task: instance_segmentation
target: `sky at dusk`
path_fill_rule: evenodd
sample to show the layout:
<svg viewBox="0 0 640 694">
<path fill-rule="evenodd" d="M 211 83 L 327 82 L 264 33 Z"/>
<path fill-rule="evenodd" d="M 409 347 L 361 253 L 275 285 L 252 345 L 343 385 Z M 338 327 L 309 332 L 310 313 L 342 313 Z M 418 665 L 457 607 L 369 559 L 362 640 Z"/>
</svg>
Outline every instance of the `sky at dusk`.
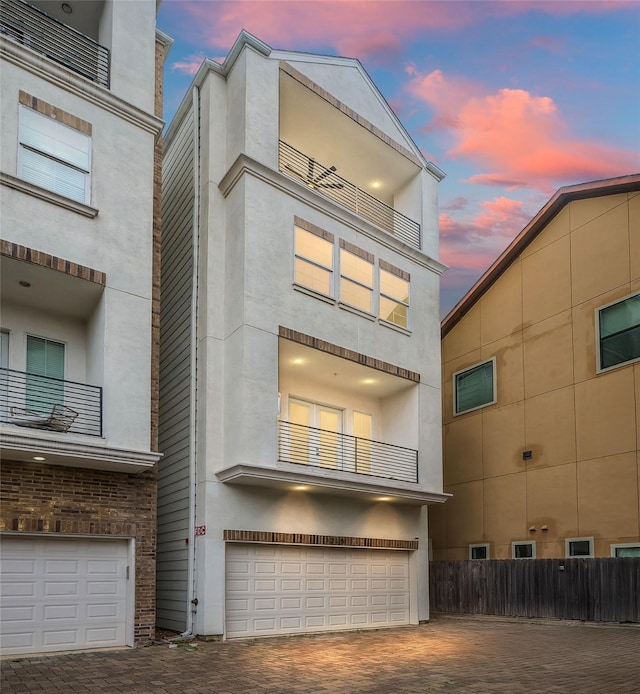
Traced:
<svg viewBox="0 0 640 694">
<path fill-rule="evenodd" d="M 243 27 L 273 48 L 358 58 L 424 154 L 448 175 L 439 186 L 441 259 L 450 268 L 442 278 L 441 314 L 447 313 L 560 186 L 640 172 L 640 2 L 623 0 L 507 0 L 500 2 L 477 0 L 163 0 L 157 25 L 175 40 L 165 68 L 165 119 L 170 122 L 204 56 L 221 62 Z"/>
</svg>

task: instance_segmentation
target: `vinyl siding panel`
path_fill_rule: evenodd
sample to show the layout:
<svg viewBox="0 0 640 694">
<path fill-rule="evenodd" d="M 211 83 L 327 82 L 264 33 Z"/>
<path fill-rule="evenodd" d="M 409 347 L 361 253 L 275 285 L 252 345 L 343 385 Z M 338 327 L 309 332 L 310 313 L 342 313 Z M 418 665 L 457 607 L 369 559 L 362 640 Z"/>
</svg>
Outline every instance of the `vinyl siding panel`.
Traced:
<svg viewBox="0 0 640 694">
<path fill-rule="evenodd" d="M 191 299 L 193 276 L 193 228 L 194 198 L 193 163 L 194 156 L 193 135 L 193 112 L 188 112 L 178 132 L 165 153 L 163 168 L 163 229 L 162 252 L 160 374 L 160 449 L 163 454 L 158 471 L 157 611 L 157 627 L 185 631 L 187 626 L 188 594 L 188 546 L 185 541 L 189 536 L 189 480 L 191 368 Z"/>
</svg>

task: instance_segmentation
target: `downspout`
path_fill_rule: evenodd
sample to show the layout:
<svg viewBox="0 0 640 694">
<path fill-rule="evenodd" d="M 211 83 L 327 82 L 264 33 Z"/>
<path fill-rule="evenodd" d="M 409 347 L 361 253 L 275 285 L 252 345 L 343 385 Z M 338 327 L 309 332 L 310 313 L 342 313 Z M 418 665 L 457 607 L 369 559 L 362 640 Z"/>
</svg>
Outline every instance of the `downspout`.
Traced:
<svg viewBox="0 0 640 694">
<path fill-rule="evenodd" d="M 200 154 L 199 150 L 200 130 L 199 89 L 195 84 L 192 91 L 192 105 L 194 121 L 193 130 L 193 147 L 194 151 L 193 166 L 194 199 L 193 224 L 193 275 L 191 305 L 191 333 L 190 337 L 192 348 L 190 352 L 190 416 L 189 465 L 189 524 L 188 549 L 187 617 L 186 631 L 180 635 L 184 638 L 192 638 L 196 636 L 194 629 L 194 617 L 197 609 L 195 564 L 196 558 L 195 536 L 196 514 L 196 494 L 197 476 L 196 471 L 197 437 L 197 356 L 198 336 L 197 332 L 199 271 L 200 225 Z"/>
</svg>

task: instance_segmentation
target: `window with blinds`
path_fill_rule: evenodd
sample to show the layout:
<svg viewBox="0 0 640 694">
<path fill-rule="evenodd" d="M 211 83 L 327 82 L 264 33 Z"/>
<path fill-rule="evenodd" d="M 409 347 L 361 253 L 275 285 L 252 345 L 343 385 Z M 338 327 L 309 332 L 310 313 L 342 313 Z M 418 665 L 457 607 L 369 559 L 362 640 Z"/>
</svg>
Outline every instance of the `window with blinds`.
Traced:
<svg viewBox="0 0 640 694">
<path fill-rule="evenodd" d="M 64 404 L 65 345 L 55 341 L 27 335 L 26 373 L 26 409 L 44 415 L 49 415 L 54 404 Z"/>
<path fill-rule="evenodd" d="M 79 202 L 88 204 L 90 196 L 91 138 L 86 134 L 65 125 L 54 119 L 21 105 L 19 117 L 19 139 L 18 176 L 33 184 Z"/>
<path fill-rule="evenodd" d="M 461 414 L 496 402 L 496 391 L 495 358 L 486 361 L 454 374 L 454 415 Z"/>
</svg>

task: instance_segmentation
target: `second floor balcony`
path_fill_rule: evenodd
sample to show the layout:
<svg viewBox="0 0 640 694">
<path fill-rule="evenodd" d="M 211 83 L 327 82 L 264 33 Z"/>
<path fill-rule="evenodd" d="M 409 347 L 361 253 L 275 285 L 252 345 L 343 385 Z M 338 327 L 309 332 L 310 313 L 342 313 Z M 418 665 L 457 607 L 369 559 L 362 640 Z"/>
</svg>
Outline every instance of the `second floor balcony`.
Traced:
<svg viewBox="0 0 640 694">
<path fill-rule="evenodd" d="M 412 449 L 333 431 L 316 428 L 280 420 L 278 438 L 279 461 L 365 475 L 412 483 L 418 483 L 418 452 Z"/>
<path fill-rule="evenodd" d="M 102 391 L 101 387 L 4 368 L 0 368 L 0 422 L 35 430 L 80 434 L 102 437 Z"/>
<path fill-rule="evenodd" d="M 52 16 L 37 6 L 18 0 L 3 0 L 0 4 L 0 34 L 28 48 L 106 88 L 110 88 L 110 50 L 73 26 Z M 81 21 L 88 26 L 96 25 L 100 16 L 88 16 L 99 3 L 75 3 L 75 7 L 69 21 Z M 64 2 L 60 6 L 64 12 L 65 5 L 72 7 Z"/>
<path fill-rule="evenodd" d="M 323 164 L 308 156 L 281 140 L 279 144 L 279 171 L 300 181 L 304 184 L 368 220 L 404 242 L 418 249 L 421 247 L 421 232 L 419 224 L 336 173 L 336 167 Z"/>
</svg>

